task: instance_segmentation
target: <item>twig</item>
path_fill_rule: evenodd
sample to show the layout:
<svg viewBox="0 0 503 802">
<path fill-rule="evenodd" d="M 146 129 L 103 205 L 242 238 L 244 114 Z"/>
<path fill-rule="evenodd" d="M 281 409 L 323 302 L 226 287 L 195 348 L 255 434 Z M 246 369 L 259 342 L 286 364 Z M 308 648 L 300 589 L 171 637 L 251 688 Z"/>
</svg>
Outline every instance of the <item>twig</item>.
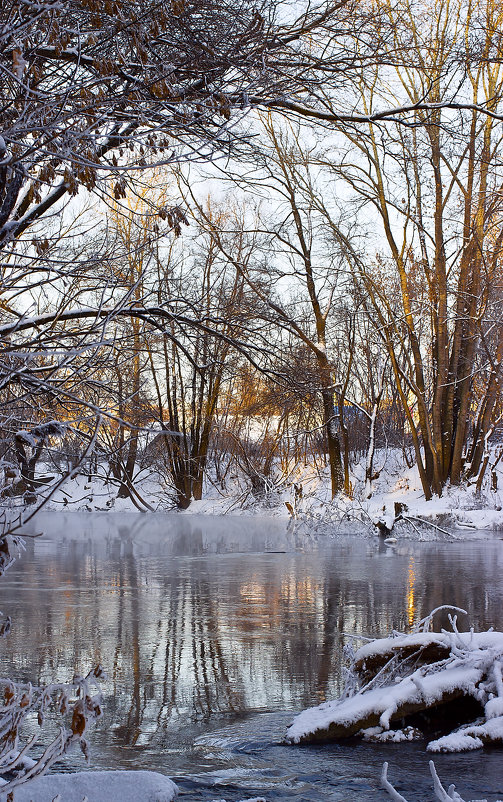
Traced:
<svg viewBox="0 0 503 802">
<path fill-rule="evenodd" d="M 401 794 L 399 794 L 389 782 L 387 778 L 388 762 L 384 762 L 381 775 L 381 785 L 395 802 L 408 802 Z"/>
<path fill-rule="evenodd" d="M 402 519 L 410 521 L 415 520 L 421 523 L 426 524 L 449 536 L 449 537 L 453 537 L 452 533 L 442 528 L 430 521 L 421 518 L 417 516 L 406 515 L 402 515 Z"/>
</svg>

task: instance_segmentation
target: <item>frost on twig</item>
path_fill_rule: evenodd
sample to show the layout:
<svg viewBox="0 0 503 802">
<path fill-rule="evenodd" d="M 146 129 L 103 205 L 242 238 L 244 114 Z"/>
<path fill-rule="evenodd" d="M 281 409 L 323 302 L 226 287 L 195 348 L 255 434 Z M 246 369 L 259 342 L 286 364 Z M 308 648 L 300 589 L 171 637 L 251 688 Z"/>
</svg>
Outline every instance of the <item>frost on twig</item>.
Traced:
<svg viewBox="0 0 503 802">
<path fill-rule="evenodd" d="M 428 750 L 434 752 L 456 752 L 480 748 L 487 744 L 503 746 L 503 633 L 492 631 L 477 633 L 472 629 L 466 632 L 459 631 L 455 614 L 450 616 L 451 631 L 429 632 L 433 613 L 418 623 L 411 634 L 393 633 L 391 637 L 379 639 L 366 643 L 354 653 L 348 675 L 348 687 L 340 699 L 306 710 L 295 718 L 287 733 L 287 740 L 293 744 L 336 740 L 356 735 L 366 740 L 384 742 L 410 740 L 417 737 L 429 737 Z"/>
<path fill-rule="evenodd" d="M 455 789 L 455 785 L 451 784 L 446 792 L 439 778 L 435 768 L 434 762 L 430 760 L 429 765 L 430 771 L 433 781 L 434 800 L 438 800 L 438 802 L 466 802 Z M 381 785 L 394 802 L 408 802 L 408 800 L 399 793 L 389 781 L 387 776 L 388 768 L 388 763 L 384 762 L 381 775 Z M 472 802 L 486 802 L 486 800 L 478 799 Z"/>
<path fill-rule="evenodd" d="M 17 787 L 41 775 L 74 744 L 79 744 L 84 755 L 88 760 L 88 746 L 85 736 L 88 725 L 102 715 L 102 697 L 99 681 L 107 677 L 99 665 L 85 676 L 75 675 L 71 683 L 55 683 L 45 687 L 35 687 L 28 683 L 18 683 L 8 679 L 0 679 L 0 775 L 6 782 L 1 787 L 2 794 L 9 794 Z M 40 740 L 47 714 L 53 719 L 55 715 L 61 719 L 59 731 L 45 748 L 36 761 L 29 756 L 29 751 Z M 36 720 L 39 729 L 28 738 L 23 735 L 23 725 L 29 722 L 31 731 Z"/>
</svg>

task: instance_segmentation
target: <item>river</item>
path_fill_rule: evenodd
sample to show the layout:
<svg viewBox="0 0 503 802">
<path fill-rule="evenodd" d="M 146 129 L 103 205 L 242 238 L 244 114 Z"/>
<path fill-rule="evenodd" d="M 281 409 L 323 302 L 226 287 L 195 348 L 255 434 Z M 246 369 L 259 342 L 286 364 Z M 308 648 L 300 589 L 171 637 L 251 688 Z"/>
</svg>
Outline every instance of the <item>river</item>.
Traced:
<svg viewBox="0 0 503 802">
<path fill-rule="evenodd" d="M 389 760 L 391 778 L 410 802 L 433 799 L 424 742 L 401 745 L 339 744 L 299 748 L 281 743 L 293 713 L 339 695 L 343 681 L 343 645 L 405 629 L 438 605 L 450 603 L 468 610 L 459 627 L 503 628 L 503 543 L 497 534 L 473 540 L 405 541 L 387 547 L 377 537 L 301 535 L 286 531 L 285 521 L 261 518 L 144 514 L 43 512 L 29 525 L 31 533 L 44 532 L 43 538 L 28 538 L 26 551 L 0 582 L 0 609 L 13 617 L 13 632 L 2 645 L 1 674 L 42 683 L 71 679 L 75 669 L 83 673 L 99 662 L 107 669 L 104 716 L 90 735 L 92 768 L 148 768 L 168 774 L 180 785 L 181 800 L 236 800 L 259 795 L 269 800 L 323 800 L 366 802 L 389 799 L 378 787 L 382 760 Z M 468 798 L 503 799 L 503 764 L 500 751 L 438 756 L 435 763 L 444 783 L 456 782 L 459 792 Z M 65 759 L 63 769 L 84 768 L 82 757 L 73 753 Z"/>
</svg>

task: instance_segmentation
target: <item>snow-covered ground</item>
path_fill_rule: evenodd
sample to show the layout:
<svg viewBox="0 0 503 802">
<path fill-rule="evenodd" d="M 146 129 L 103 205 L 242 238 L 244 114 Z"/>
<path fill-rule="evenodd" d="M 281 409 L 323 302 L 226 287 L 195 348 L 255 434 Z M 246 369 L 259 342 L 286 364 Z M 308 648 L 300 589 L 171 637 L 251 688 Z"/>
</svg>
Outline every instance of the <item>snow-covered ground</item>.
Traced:
<svg viewBox="0 0 503 802">
<path fill-rule="evenodd" d="M 352 495 L 340 494 L 335 500 L 331 500 L 328 468 L 320 471 L 309 466 L 296 466 L 285 478 L 277 473 L 271 480 L 268 492 L 258 498 L 253 496 L 245 477 L 234 475 L 227 482 L 225 488 L 219 488 L 215 482 L 206 481 L 203 499 L 191 503 L 185 513 L 210 515 L 237 514 L 291 518 L 311 531 L 337 529 L 341 531 L 362 530 L 362 526 L 373 532 L 378 521 L 390 530 L 397 519 L 394 534 L 401 537 L 434 537 L 444 530 L 454 530 L 460 537 L 464 531 L 503 529 L 503 469 L 498 468 L 498 491 L 490 489 L 488 475 L 479 494 L 473 484 L 458 487 L 446 486 L 442 496 L 426 501 L 421 486 L 417 469 L 404 464 L 401 452 L 391 450 L 377 454 L 376 464 L 380 472 L 373 484 L 371 498 L 366 498 L 363 461 L 354 467 L 351 475 Z M 48 503 L 50 509 L 97 511 L 137 511 L 141 509 L 166 510 L 174 507 L 172 494 L 155 472 L 139 471 L 136 486 L 145 505 L 117 497 L 117 486 L 98 477 L 78 476 L 65 482 L 54 494 Z"/>
</svg>

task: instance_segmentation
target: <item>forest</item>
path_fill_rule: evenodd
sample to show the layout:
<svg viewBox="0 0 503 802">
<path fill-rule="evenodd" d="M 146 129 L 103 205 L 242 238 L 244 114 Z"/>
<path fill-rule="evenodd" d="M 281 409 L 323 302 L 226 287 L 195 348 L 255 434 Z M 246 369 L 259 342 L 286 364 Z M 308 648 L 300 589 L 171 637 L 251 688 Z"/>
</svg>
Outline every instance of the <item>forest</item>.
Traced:
<svg viewBox="0 0 503 802">
<path fill-rule="evenodd" d="M 500 9 L 495 3 L 357 6 L 348 2 L 308 9 L 296 19 L 284 8 L 189 3 L 137 18 L 134 3 L 76 3 L 63 10 L 55 3 L 6 3 L 2 15 L 1 243 L 2 247 L 2 408 L 3 496 L 35 502 L 41 486 L 35 470 L 42 452 L 61 474 L 91 461 L 141 506 L 134 483 L 138 463 L 154 463 L 163 476 L 167 503 L 184 508 L 200 496 L 208 472 L 225 487 L 225 474 L 240 467 L 256 492 L 301 460 L 329 466 L 332 496 L 351 493 L 350 464 L 365 453 L 367 482 L 372 481 L 374 448 L 385 443 L 402 449 L 417 468 L 425 498 L 440 494 L 447 483 L 481 483 L 491 462 L 490 444 L 499 440 L 502 337 L 500 140 L 502 91 Z M 259 443 L 246 429 L 251 417 L 263 424 Z"/>
</svg>

